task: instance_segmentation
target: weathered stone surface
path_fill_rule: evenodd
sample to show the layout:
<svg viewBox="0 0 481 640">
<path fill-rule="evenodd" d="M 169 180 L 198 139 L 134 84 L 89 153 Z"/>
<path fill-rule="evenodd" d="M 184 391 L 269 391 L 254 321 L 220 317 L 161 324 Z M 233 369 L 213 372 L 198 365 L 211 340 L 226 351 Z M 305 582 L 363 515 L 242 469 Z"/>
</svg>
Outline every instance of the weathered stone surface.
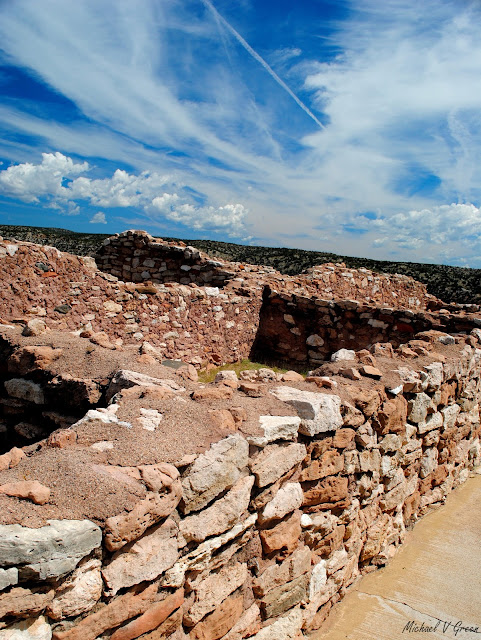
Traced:
<svg viewBox="0 0 481 640">
<path fill-rule="evenodd" d="M 174 593 L 168 595 L 159 602 L 156 602 L 138 617 L 114 632 L 111 637 L 112 640 L 132 640 L 159 627 L 171 614 L 183 604 L 184 600 L 184 593 L 182 588 Z"/>
<path fill-rule="evenodd" d="M 184 632 L 182 627 L 183 609 L 181 606 L 180 608 L 176 610 L 162 623 L 154 630 L 140 636 L 140 640 L 158 640 L 166 638 L 170 640 L 188 640 L 188 636 Z"/>
<path fill-rule="evenodd" d="M 388 433 L 403 433 L 405 430 L 405 426 L 408 406 L 407 402 L 403 396 L 400 395 L 395 398 L 384 402 L 377 414 L 377 421 L 379 425 L 381 435 L 384 435 Z"/>
<path fill-rule="evenodd" d="M 293 580 L 299 576 L 309 571 L 311 564 L 311 553 L 309 547 L 303 546 L 297 550 L 280 564 L 275 564 L 271 565 L 259 576 L 253 581 L 253 590 L 256 596 L 262 597 L 272 590 Z"/>
<path fill-rule="evenodd" d="M 52 630 L 45 617 L 40 615 L 38 618 L 30 618 L 13 624 L 0 632 L 0 636 L 2 640 L 50 640 L 52 636 Z"/>
<path fill-rule="evenodd" d="M 261 531 L 260 535 L 264 551 L 268 554 L 285 548 L 288 552 L 292 552 L 295 548 L 301 534 L 301 512 L 297 511 L 271 529 Z"/>
<path fill-rule="evenodd" d="M 156 601 L 158 597 L 158 584 L 154 583 L 142 589 L 138 588 L 128 592 L 116 598 L 106 606 L 82 619 L 77 625 L 65 631 L 56 631 L 53 635 L 54 640 L 93 640 L 106 631 L 119 626 L 125 621 L 142 614 L 152 606 Z"/>
<path fill-rule="evenodd" d="M 377 368 L 369 365 L 365 365 L 360 368 L 360 373 L 364 376 L 376 379 L 380 379 L 382 376 L 382 372 Z"/>
<path fill-rule="evenodd" d="M 440 429 L 443 425 L 443 414 L 439 412 L 437 412 L 427 415 L 426 420 L 418 423 L 417 427 L 417 431 L 420 435 L 436 429 Z"/>
<path fill-rule="evenodd" d="M 291 387 L 284 386 L 275 388 L 271 393 L 280 400 L 284 401 L 294 407 L 302 421 L 299 430 L 301 433 L 312 436 L 322 432 L 331 431 L 335 431 L 343 425 L 343 420 L 340 410 L 341 401 L 339 396 L 335 395 L 304 391 Z"/>
<path fill-rule="evenodd" d="M 254 603 L 245 611 L 238 621 L 227 634 L 221 640 L 241 640 L 252 635 L 258 631 L 260 626 L 260 611 L 258 606 Z"/>
<path fill-rule="evenodd" d="M 391 433 L 386 435 L 379 444 L 380 451 L 384 454 L 388 452 L 396 452 L 401 448 L 402 442 L 401 438 L 397 435 Z"/>
<path fill-rule="evenodd" d="M 240 471 L 247 466 L 249 444 L 240 434 L 234 434 L 212 445 L 208 451 L 197 458 L 182 481 L 183 493 L 183 510 L 185 514 L 201 509 L 206 506 L 209 502 L 223 491 L 233 486 L 240 476 Z"/>
<path fill-rule="evenodd" d="M 18 584 L 18 568 L 13 567 L 9 569 L 0 569 L 0 592 L 10 586 Z"/>
<path fill-rule="evenodd" d="M 440 388 L 443 381 L 443 364 L 440 362 L 434 362 L 424 367 L 424 371 L 420 371 L 420 376 L 422 383 L 423 390 L 433 391 Z"/>
<path fill-rule="evenodd" d="M 0 471 L 15 467 L 24 457 L 25 459 L 25 454 L 22 449 L 16 448 L 18 447 L 13 447 L 10 451 L 0 456 Z"/>
<path fill-rule="evenodd" d="M 54 596 L 54 590 L 51 588 L 30 589 L 17 587 L 12 589 L 8 592 L 0 595 L 0 619 L 9 616 L 17 616 L 19 617 L 32 616 L 43 611 L 47 605 L 51 602 Z M 0 638 L 2 633 L 0 630 Z"/>
<path fill-rule="evenodd" d="M 229 597 L 217 607 L 215 611 L 207 616 L 190 630 L 189 637 L 198 640 L 217 640 L 230 631 L 240 618 L 243 612 L 243 605 L 244 597 L 242 595 L 234 597 Z"/>
<path fill-rule="evenodd" d="M 365 542 L 360 557 L 361 561 L 364 561 L 373 557 L 378 554 L 387 535 L 387 529 L 389 522 L 389 515 L 384 514 L 368 528 Z"/>
<path fill-rule="evenodd" d="M 300 481 L 313 481 L 327 476 L 334 475 L 342 471 L 344 467 L 344 458 L 336 451 L 327 451 L 321 455 L 321 459 L 312 460 L 306 468 L 302 470 Z"/>
<path fill-rule="evenodd" d="M 23 330 L 21 335 L 28 336 L 38 336 L 43 334 L 50 330 L 44 320 L 38 318 L 34 318 L 29 320 Z"/>
<path fill-rule="evenodd" d="M 290 470 L 297 464 L 303 460 L 306 455 L 306 447 L 302 444 L 298 443 L 294 443 L 289 445 L 267 445 L 254 459 L 250 461 L 249 465 L 256 478 L 256 486 L 261 487 L 271 484 L 281 477 Z"/>
<path fill-rule="evenodd" d="M 344 428 L 337 430 L 333 437 L 333 443 L 332 441 L 333 446 L 337 448 L 344 449 L 350 446 L 355 437 L 355 433 L 354 429 L 347 428 Z"/>
<path fill-rule="evenodd" d="M 254 483 L 254 476 L 250 476 L 240 479 L 224 497 L 216 501 L 210 506 L 198 513 L 184 518 L 180 523 L 180 531 L 187 542 L 193 541 L 200 542 L 213 535 L 218 535 L 233 527 L 247 509 L 249 504 L 252 487 Z"/>
<path fill-rule="evenodd" d="M 331 362 L 338 362 L 343 361 L 356 360 L 356 354 L 354 350 L 342 349 L 337 350 L 339 351 L 334 352 L 331 356 Z"/>
<path fill-rule="evenodd" d="M 310 577 L 307 572 L 293 580 L 271 590 L 260 602 L 260 606 L 266 618 L 276 617 L 281 615 L 298 604 L 306 598 Z"/>
<path fill-rule="evenodd" d="M 425 478 L 432 472 L 436 469 L 437 465 L 438 455 L 438 451 L 436 447 L 432 447 L 426 449 L 423 456 L 421 460 L 421 465 L 420 469 L 419 474 L 421 478 Z"/>
<path fill-rule="evenodd" d="M 139 538 L 147 529 L 172 513 L 178 505 L 182 495 L 182 488 L 179 478 L 179 473 L 174 466 L 164 463 L 157 465 L 147 465 L 140 468 L 144 482 L 151 491 L 147 492 L 147 497 L 139 501 L 130 512 L 111 517 L 106 520 L 104 532 L 106 548 L 111 551 L 115 551 L 121 548 L 126 544 Z"/>
<path fill-rule="evenodd" d="M 49 365 L 58 359 L 63 353 L 63 349 L 46 346 L 25 346 L 15 350 L 8 360 L 8 370 L 9 372 L 23 376 L 35 370 L 42 369 L 47 369 Z"/>
<path fill-rule="evenodd" d="M 54 600 L 48 605 L 47 612 L 49 618 L 56 620 L 60 620 L 64 618 L 77 616 L 90 610 L 97 602 L 100 598 L 102 594 L 103 583 L 100 569 L 101 565 L 101 561 L 97 559 L 93 558 L 81 562 L 73 574 L 66 579 L 56 591 Z"/>
<path fill-rule="evenodd" d="M 4 386 L 9 396 L 15 398 L 33 403 L 39 405 L 45 404 L 45 398 L 43 390 L 39 384 L 32 381 L 21 378 L 14 378 L 9 380 L 5 381 Z"/>
<path fill-rule="evenodd" d="M 21 576 L 30 577 L 42 580 L 64 576 L 73 570 L 82 558 L 88 554 L 94 549 L 100 546 L 102 537 L 100 528 L 89 520 L 76 521 L 70 520 L 51 520 L 48 525 L 37 529 L 32 529 L 18 525 L 0 525 L 0 567 L 17 566 Z"/>
<path fill-rule="evenodd" d="M 311 574 L 309 586 L 309 599 L 312 600 L 317 596 L 326 584 L 327 580 L 326 561 L 321 559 L 313 568 Z"/>
<path fill-rule="evenodd" d="M 444 424 L 443 426 L 444 430 L 450 429 L 455 426 L 458 416 L 461 410 L 460 406 L 457 404 L 452 404 L 440 410 L 440 412 L 443 416 L 444 420 Z"/>
<path fill-rule="evenodd" d="M 231 388 L 225 385 L 221 385 L 219 386 L 211 387 L 207 387 L 198 389 L 193 393 L 192 398 L 197 401 L 201 401 L 206 400 L 206 401 L 230 399 L 232 397 L 233 391 Z"/>
<path fill-rule="evenodd" d="M 263 431 L 263 435 L 259 436 L 247 436 L 248 443 L 258 446 L 265 446 L 269 443 L 278 440 L 293 440 L 297 435 L 298 430 L 301 423 L 301 418 L 294 416 L 259 416 L 259 428 Z"/>
<path fill-rule="evenodd" d="M 173 519 L 170 518 L 147 533 L 141 538 L 115 554 L 112 560 L 102 571 L 102 575 L 110 595 L 114 595 L 120 589 L 134 585 L 146 580 L 153 580 L 175 564 L 178 558 L 178 545 L 177 538 L 178 528 Z"/>
<path fill-rule="evenodd" d="M 171 379 L 159 379 L 132 371 L 126 370 L 119 370 L 113 377 L 107 390 L 106 398 L 108 402 L 117 393 L 122 390 L 137 386 L 157 386 L 165 388 L 166 390 L 178 392 L 186 390 Z"/>
<path fill-rule="evenodd" d="M 264 524 L 273 520 L 282 518 L 289 513 L 297 509 L 302 505 L 303 499 L 303 492 L 300 483 L 288 483 L 281 487 L 273 499 L 267 504 L 259 515 L 259 523 Z"/>
<path fill-rule="evenodd" d="M 326 505 L 325 508 L 329 508 L 335 503 L 346 500 L 348 496 L 348 481 L 347 477 L 341 476 L 329 476 L 323 480 L 313 488 L 304 492 L 304 499 L 303 506 L 307 506 Z"/>
<path fill-rule="evenodd" d="M 186 571 L 191 570 L 201 571 L 209 568 L 212 559 L 212 555 L 220 548 L 232 541 L 231 546 L 237 549 L 248 541 L 241 538 L 238 542 L 235 539 L 240 537 L 244 532 L 254 525 L 257 519 L 257 514 L 252 514 L 244 520 L 235 525 L 232 529 L 218 537 L 209 539 L 199 545 L 191 552 L 180 559 L 171 569 L 167 571 L 161 582 L 163 586 L 170 587 L 180 587 L 183 583 L 184 578 Z"/>
<path fill-rule="evenodd" d="M 359 452 L 360 468 L 361 472 L 378 472 L 380 469 L 381 459 L 381 455 L 378 449 L 370 449 Z"/>
<path fill-rule="evenodd" d="M 428 395 L 423 392 L 416 394 L 413 400 L 409 401 L 408 406 L 408 419 L 412 422 L 416 423 L 420 423 L 425 422 L 427 416 L 428 410 L 431 406 L 431 399 Z"/>
<path fill-rule="evenodd" d="M 303 614 L 299 607 L 295 607 L 288 615 L 281 617 L 273 623 L 261 629 L 256 635 L 252 636 L 252 640 L 296 640 L 298 636 L 303 623 Z"/>
<path fill-rule="evenodd" d="M 25 481 L 11 482 L 0 486 L 0 492 L 8 496 L 21 498 L 30 500 L 36 504 L 42 505 L 48 502 L 50 495 L 50 489 L 36 480 L 32 481 Z"/>
<path fill-rule="evenodd" d="M 195 598 L 193 603 L 189 609 L 184 615 L 184 625 L 193 626 L 198 622 L 206 615 L 212 611 L 218 606 L 232 593 L 246 581 L 248 574 L 247 565 L 243 563 L 237 563 L 231 566 L 226 566 L 216 573 L 211 574 L 197 584 L 194 588 L 195 594 Z"/>
</svg>

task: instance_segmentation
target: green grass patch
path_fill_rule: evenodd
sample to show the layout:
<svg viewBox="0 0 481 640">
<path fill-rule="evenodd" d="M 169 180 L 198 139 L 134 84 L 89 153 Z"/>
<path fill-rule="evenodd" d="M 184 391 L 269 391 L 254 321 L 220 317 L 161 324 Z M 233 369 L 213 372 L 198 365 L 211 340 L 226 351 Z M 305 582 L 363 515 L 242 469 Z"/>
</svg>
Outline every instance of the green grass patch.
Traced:
<svg viewBox="0 0 481 640">
<path fill-rule="evenodd" d="M 199 381 L 203 383 L 210 383 L 214 381 L 217 373 L 224 370 L 234 370 L 239 377 L 240 372 L 246 370 L 257 370 L 261 368 L 268 368 L 277 373 L 284 373 L 290 369 L 277 366 L 272 366 L 265 363 L 254 362 L 248 359 L 244 359 L 241 361 L 223 365 L 215 368 L 208 371 L 204 370 L 199 372 Z"/>
</svg>

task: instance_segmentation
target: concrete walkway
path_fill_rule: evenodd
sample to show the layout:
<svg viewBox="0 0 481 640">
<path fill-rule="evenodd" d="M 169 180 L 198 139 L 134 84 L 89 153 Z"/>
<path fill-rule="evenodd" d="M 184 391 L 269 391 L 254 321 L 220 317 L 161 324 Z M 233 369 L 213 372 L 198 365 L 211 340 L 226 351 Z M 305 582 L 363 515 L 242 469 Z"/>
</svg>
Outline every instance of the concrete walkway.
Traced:
<svg viewBox="0 0 481 640">
<path fill-rule="evenodd" d="M 468 481 L 449 495 L 446 504 L 421 519 L 409 533 L 403 546 L 387 567 L 366 576 L 353 586 L 344 599 L 333 608 L 330 617 L 322 628 L 311 636 L 311 640 L 397 640 L 410 637 L 436 639 L 481 640 L 481 475 L 472 475 Z"/>
</svg>

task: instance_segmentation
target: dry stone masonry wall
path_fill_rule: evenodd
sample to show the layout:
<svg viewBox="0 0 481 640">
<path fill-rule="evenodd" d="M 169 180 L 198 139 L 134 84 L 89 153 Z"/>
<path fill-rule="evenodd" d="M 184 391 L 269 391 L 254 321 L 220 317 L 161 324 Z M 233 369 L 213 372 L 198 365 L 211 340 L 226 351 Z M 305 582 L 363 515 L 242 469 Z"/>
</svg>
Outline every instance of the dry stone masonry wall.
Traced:
<svg viewBox="0 0 481 640">
<path fill-rule="evenodd" d="M 209 640 L 300 638 L 320 626 L 333 606 L 357 577 L 384 565 L 396 552 L 413 522 L 443 499 L 481 463 L 479 408 L 481 366 L 480 331 L 465 339 L 433 331 L 413 339 L 426 351 L 408 359 L 387 344 L 374 345 L 371 351 L 338 352 L 319 374 L 306 379 L 296 373 L 276 374 L 268 369 L 244 372 L 239 380 L 234 372 L 220 372 L 216 383 L 202 386 L 191 381 L 187 372 L 158 368 L 160 378 L 122 369 L 110 378 L 106 395 L 110 402 L 105 409 L 90 409 L 80 420 L 30 447 L 14 448 L 0 458 L 0 637 L 55 640 L 194 638 Z M 191 442 L 198 422 L 204 435 L 210 418 L 220 429 L 196 450 L 178 435 L 182 428 L 174 414 L 176 405 L 188 416 Z M 2 329 L 16 347 L 7 359 L 16 367 L 31 353 L 17 329 Z M 8 394 L 15 399 L 24 378 L 18 376 L 5 385 Z M 23 394 L 24 400 L 35 404 L 45 390 L 40 382 L 35 394 Z M 72 347 L 83 339 L 71 335 Z"/>
<path fill-rule="evenodd" d="M 481 323 L 479 308 L 450 306 L 426 296 L 411 280 L 370 280 L 365 272 L 351 272 L 352 297 L 345 290 L 344 266 L 334 267 L 340 296 L 313 281 L 312 274 L 286 279 L 274 271 L 246 265 L 219 265 L 233 275 L 214 287 L 213 282 L 153 282 L 156 271 L 149 271 L 149 278 L 128 276 L 123 265 L 114 264 L 114 256 L 125 249 L 151 252 L 153 239 L 133 231 L 113 239 L 112 269 L 122 266 L 122 278 L 98 269 L 93 261 L 63 254 L 50 247 L 0 241 L 0 640 L 256 640 L 302 639 L 322 624 L 332 607 L 358 577 L 386 564 L 406 538 L 406 530 L 480 466 Z M 255 351 L 315 369 L 306 377 L 292 370 L 279 374 L 267 369 L 218 372 L 215 383 L 200 385 L 196 368 L 213 362 L 232 362 Z M 162 364 L 167 357 L 185 361 L 176 371 Z"/>
</svg>

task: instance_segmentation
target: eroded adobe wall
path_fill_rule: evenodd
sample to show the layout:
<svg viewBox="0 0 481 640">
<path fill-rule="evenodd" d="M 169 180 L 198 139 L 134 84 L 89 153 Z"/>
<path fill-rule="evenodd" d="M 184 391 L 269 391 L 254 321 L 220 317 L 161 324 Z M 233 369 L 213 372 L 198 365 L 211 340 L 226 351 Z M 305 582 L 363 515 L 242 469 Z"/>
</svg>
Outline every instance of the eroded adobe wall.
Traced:
<svg viewBox="0 0 481 640">
<path fill-rule="evenodd" d="M 481 366 L 480 333 L 475 331 L 467 340 L 433 332 L 422 337 L 426 348 L 411 358 L 382 345 L 343 364 L 361 370 L 366 359 L 378 370 L 366 369 L 358 382 L 347 379 L 338 362 L 309 382 L 293 372 L 278 376 L 268 369 L 245 373 L 242 380 L 223 372 L 215 384 L 201 386 L 185 378 L 151 378 L 123 370 L 110 379 L 106 395 L 110 406 L 91 412 L 67 429 L 57 430 L 33 449 L 15 449 L 0 458 L 0 634 L 23 630 L 23 637 L 62 640 L 190 638 L 212 640 L 295 638 L 317 628 L 356 577 L 385 564 L 404 541 L 407 527 L 467 478 L 469 470 L 481 464 L 479 406 Z M 24 352 L 13 351 L 9 359 L 18 363 Z M 209 433 L 211 438 L 201 443 L 196 438 Z"/>
</svg>

